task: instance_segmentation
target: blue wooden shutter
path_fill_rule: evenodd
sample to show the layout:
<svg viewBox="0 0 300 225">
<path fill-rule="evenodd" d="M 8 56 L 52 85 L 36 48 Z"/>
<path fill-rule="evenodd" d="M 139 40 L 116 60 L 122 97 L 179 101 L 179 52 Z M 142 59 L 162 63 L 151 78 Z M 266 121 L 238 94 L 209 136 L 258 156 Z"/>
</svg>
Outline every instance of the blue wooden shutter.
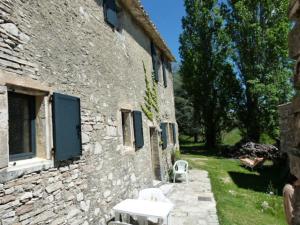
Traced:
<svg viewBox="0 0 300 225">
<path fill-rule="evenodd" d="M 53 103 L 52 107 L 53 113 L 53 136 L 55 155 L 55 160 L 66 160 L 78 157 L 81 155 L 82 148 L 81 147 L 81 127 L 80 104 L 80 99 L 76 97 L 61 94 L 57 93 L 53 93 Z"/>
<path fill-rule="evenodd" d="M 143 147 L 144 145 L 143 128 L 142 113 L 139 111 L 133 111 L 134 128 L 135 144 L 136 148 L 138 149 Z"/>
<path fill-rule="evenodd" d="M 178 143 L 177 142 L 176 135 L 177 137 L 176 130 L 176 124 L 174 123 L 172 123 L 173 135 L 174 144 Z"/>
<path fill-rule="evenodd" d="M 167 148 L 168 143 L 167 139 L 168 140 L 167 132 L 168 124 L 166 123 L 161 123 L 160 128 L 161 126 L 161 134 L 162 144 L 162 148 L 165 149 Z"/>
<path fill-rule="evenodd" d="M 167 84 L 167 78 L 166 67 L 164 58 L 162 56 L 161 60 L 162 62 L 163 76 L 164 87 L 165 87 L 169 86 Z"/>
<path fill-rule="evenodd" d="M 155 46 L 153 42 L 151 42 L 151 50 L 152 62 L 153 68 L 154 78 L 156 82 L 159 82 L 159 77 L 157 65 L 157 58 L 156 60 L 157 56 Z"/>
<path fill-rule="evenodd" d="M 117 6 L 115 0 L 104 0 L 104 9 L 105 19 L 111 26 L 115 27 L 119 26 L 118 25 Z"/>
</svg>

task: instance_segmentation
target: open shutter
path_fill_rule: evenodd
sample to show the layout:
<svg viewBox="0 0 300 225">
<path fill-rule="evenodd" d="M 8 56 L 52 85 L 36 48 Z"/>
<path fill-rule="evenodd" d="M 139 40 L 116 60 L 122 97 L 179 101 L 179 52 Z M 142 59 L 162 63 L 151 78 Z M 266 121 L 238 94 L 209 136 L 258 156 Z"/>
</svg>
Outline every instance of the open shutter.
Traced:
<svg viewBox="0 0 300 225">
<path fill-rule="evenodd" d="M 136 148 L 138 149 L 143 147 L 144 145 L 143 128 L 142 113 L 139 111 L 133 111 L 134 128 L 135 144 Z"/>
<path fill-rule="evenodd" d="M 153 68 L 154 78 L 156 82 L 159 82 L 159 78 L 157 64 L 157 58 L 156 60 L 157 56 L 155 46 L 153 42 L 151 42 L 151 50 L 152 62 Z"/>
<path fill-rule="evenodd" d="M 52 108 L 53 112 L 53 133 L 55 156 L 55 160 L 66 160 L 78 157 L 81 155 L 81 127 L 80 104 L 80 99 L 76 97 L 61 94 L 57 93 L 53 93 L 53 104 Z"/>
<path fill-rule="evenodd" d="M 168 124 L 166 123 L 161 123 L 161 133 L 162 131 L 161 135 L 162 143 L 162 148 L 165 149 L 167 148 L 168 143 L 167 139 L 168 140 L 167 132 Z"/>
<path fill-rule="evenodd" d="M 172 123 L 173 135 L 174 144 L 178 143 L 177 142 L 176 135 L 177 137 L 176 131 L 176 127 L 175 123 Z"/>
<path fill-rule="evenodd" d="M 115 27 L 119 26 L 118 25 L 117 7 L 115 0 L 104 0 L 104 12 L 106 21 L 112 26 Z"/>
<path fill-rule="evenodd" d="M 162 62 L 163 76 L 164 87 L 167 87 L 167 75 L 165 61 L 163 57 L 161 59 Z"/>
</svg>

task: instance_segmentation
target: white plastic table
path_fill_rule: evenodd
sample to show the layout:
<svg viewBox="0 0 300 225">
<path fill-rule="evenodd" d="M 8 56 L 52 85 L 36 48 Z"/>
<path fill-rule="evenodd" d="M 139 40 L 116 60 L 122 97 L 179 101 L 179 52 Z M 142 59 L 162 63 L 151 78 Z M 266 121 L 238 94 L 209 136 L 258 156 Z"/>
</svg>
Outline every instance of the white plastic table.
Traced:
<svg viewBox="0 0 300 225">
<path fill-rule="evenodd" d="M 165 218 L 168 225 L 168 218 L 170 213 L 174 206 L 172 203 L 168 203 L 155 201 L 151 201 L 135 199 L 126 199 L 115 206 L 113 209 L 115 212 L 115 216 L 116 220 L 120 220 L 120 215 L 123 214 L 128 214 L 132 216 L 136 216 L 137 217 L 140 224 L 147 224 L 147 218 L 150 217 L 159 219 L 159 224 L 160 224 L 164 223 L 163 222 Z"/>
</svg>

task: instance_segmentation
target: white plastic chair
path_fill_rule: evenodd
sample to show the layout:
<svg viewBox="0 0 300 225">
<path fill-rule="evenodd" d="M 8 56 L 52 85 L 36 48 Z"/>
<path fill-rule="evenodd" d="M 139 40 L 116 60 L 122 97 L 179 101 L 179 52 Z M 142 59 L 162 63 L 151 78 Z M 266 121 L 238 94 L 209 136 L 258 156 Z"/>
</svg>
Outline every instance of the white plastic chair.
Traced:
<svg viewBox="0 0 300 225">
<path fill-rule="evenodd" d="M 169 203 L 173 204 L 172 203 L 163 193 L 159 188 L 147 188 L 149 189 L 144 189 L 139 192 L 139 196 L 138 199 L 142 200 L 155 201 Z M 153 223 L 157 223 L 159 222 L 157 218 L 155 218 L 149 217 L 151 218 L 146 218 Z M 162 222 L 164 223 L 162 224 L 167 224 L 168 218 L 164 218 Z"/>
<path fill-rule="evenodd" d="M 177 174 L 181 175 L 185 175 L 186 181 L 188 184 L 188 162 L 184 160 L 179 160 L 177 161 L 176 161 L 173 167 L 173 183 L 175 183 L 176 176 Z"/>
</svg>

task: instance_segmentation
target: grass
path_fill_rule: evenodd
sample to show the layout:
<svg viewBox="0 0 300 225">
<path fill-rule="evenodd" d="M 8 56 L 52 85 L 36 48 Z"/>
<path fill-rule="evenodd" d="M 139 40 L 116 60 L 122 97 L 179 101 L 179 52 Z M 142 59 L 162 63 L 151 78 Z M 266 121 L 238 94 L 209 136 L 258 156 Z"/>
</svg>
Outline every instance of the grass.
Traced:
<svg viewBox="0 0 300 225">
<path fill-rule="evenodd" d="M 206 150 L 200 145 L 193 146 L 191 145 L 181 147 L 182 152 L 181 157 L 188 160 L 193 168 L 197 168 L 207 170 L 211 179 L 212 187 L 216 200 L 219 219 L 221 225 L 284 225 L 285 223 L 281 193 L 283 182 L 280 175 L 282 170 L 268 162 L 261 170 L 252 172 L 240 166 L 239 162 L 236 160 L 219 157 L 215 152 Z"/>
</svg>

